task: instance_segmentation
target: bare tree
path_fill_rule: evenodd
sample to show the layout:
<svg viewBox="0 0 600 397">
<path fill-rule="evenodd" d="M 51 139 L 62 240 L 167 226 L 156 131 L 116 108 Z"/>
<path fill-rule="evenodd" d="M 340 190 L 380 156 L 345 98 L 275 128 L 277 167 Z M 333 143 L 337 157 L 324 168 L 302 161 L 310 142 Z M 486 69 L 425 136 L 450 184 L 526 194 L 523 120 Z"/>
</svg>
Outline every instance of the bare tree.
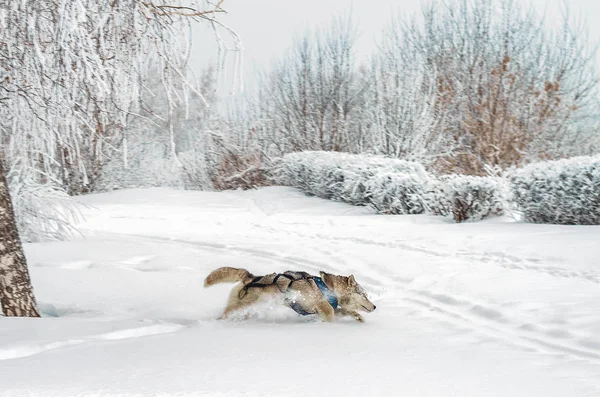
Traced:
<svg viewBox="0 0 600 397">
<path fill-rule="evenodd" d="M 412 23 L 399 23 L 391 27 L 391 39 L 384 47 L 384 62 L 399 60 L 390 70 L 417 72 L 413 83 L 402 89 L 403 93 L 416 92 L 430 107 L 428 113 L 434 118 L 430 126 L 434 137 L 442 137 L 443 146 L 429 150 L 436 158 L 435 168 L 441 171 L 483 175 L 489 167 L 505 168 L 540 158 L 555 158 L 571 154 L 583 154 L 588 148 L 586 141 L 598 134 L 582 123 L 596 106 L 598 84 L 593 48 L 588 45 L 583 31 L 566 16 L 560 30 L 550 29 L 533 10 L 520 7 L 512 0 L 441 0 L 424 8 L 422 17 L 413 19 Z M 395 125 L 405 123 L 406 117 L 402 117 Z M 411 58 L 403 58 L 403 54 L 410 54 Z"/>
<path fill-rule="evenodd" d="M 339 18 L 334 20 L 329 30 L 308 34 L 297 41 L 283 59 L 275 64 L 273 70 L 263 78 L 256 106 L 260 109 L 262 128 L 271 146 L 277 147 L 280 152 L 286 152 L 313 149 L 341 151 L 349 149 L 352 120 L 352 112 L 358 102 L 360 92 L 354 55 L 355 29 L 350 18 Z"/>
</svg>

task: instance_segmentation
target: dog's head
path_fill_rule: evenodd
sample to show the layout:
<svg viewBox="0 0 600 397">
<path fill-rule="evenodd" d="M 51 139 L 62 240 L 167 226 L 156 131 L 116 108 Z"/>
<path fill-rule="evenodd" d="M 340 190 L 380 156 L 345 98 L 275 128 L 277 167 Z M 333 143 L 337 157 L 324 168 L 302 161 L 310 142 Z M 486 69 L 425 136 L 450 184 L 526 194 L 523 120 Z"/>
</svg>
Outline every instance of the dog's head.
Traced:
<svg viewBox="0 0 600 397">
<path fill-rule="evenodd" d="M 350 310 L 370 312 L 374 311 L 376 307 L 368 298 L 366 293 L 360 285 L 356 281 L 355 277 L 351 275 L 348 277 L 328 274 L 324 272 L 320 272 L 321 277 L 328 286 L 330 286 L 333 291 L 337 296 L 339 305 L 345 309 Z"/>
</svg>

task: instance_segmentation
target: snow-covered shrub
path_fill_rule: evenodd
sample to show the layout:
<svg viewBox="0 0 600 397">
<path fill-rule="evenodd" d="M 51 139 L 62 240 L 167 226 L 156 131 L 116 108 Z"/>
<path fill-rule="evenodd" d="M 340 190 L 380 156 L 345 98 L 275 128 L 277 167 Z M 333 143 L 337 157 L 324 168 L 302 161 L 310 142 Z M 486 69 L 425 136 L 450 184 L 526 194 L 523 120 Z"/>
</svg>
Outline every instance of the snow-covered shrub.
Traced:
<svg viewBox="0 0 600 397">
<path fill-rule="evenodd" d="M 507 190 L 502 179 L 493 177 L 475 177 L 454 175 L 437 178 L 430 174 L 418 163 L 382 157 L 331 152 L 299 152 L 283 156 L 276 165 L 274 173 L 276 183 L 297 187 L 308 194 L 356 205 L 372 205 L 379 213 L 390 214 L 417 214 L 428 213 L 445 216 L 451 214 L 458 223 L 469 219 L 480 220 L 490 216 L 503 214 L 507 201 Z"/>
<path fill-rule="evenodd" d="M 369 179 L 365 184 L 366 192 L 366 198 L 371 205 L 380 213 L 389 214 L 415 214 L 430 213 L 432 205 L 436 200 L 439 193 L 436 191 L 437 185 L 436 180 L 430 176 L 425 177 L 413 173 L 388 171 L 387 170 L 376 174 Z"/>
<path fill-rule="evenodd" d="M 14 167 L 8 174 L 9 189 L 20 237 L 23 242 L 33 242 L 62 240 L 77 232 L 73 225 L 80 217 L 79 205 L 61 189 L 49 183 L 38 183 L 32 178 L 27 177 L 26 173 L 22 173 Z"/>
<path fill-rule="evenodd" d="M 387 186 L 401 195 L 411 196 L 413 191 L 419 191 L 424 195 L 430 176 L 423 166 L 417 163 L 401 160 L 382 157 L 349 155 L 345 154 L 340 158 L 342 175 L 337 177 L 344 182 L 339 184 L 340 196 L 343 201 L 355 205 L 362 205 L 371 204 L 377 207 L 386 208 L 388 200 L 383 193 L 382 187 L 377 183 Z M 397 212 L 400 207 L 396 206 L 387 208 L 392 213 L 415 213 L 405 211 Z M 403 187 L 397 183 L 406 183 L 407 192 L 403 192 Z M 412 203 L 418 203 L 412 199 L 409 204 L 412 208 Z M 424 186 L 418 186 L 421 181 Z M 346 168 L 344 163 L 349 164 Z M 389 176 L 390 180 L 385 178 Z"/>
<path fill-rule="evenodd" d="M 508 202 L 508 197 L 506 183 L 502 178 L 492 177 L 479 177 L 460 175 L 448 175 L 440 178 L 434 204 L 432 206 L 432 212 L 439 215 L 451 215 L 456 222 L 463 222 L 467 220 L 481 220 L 491 216 L 499 216 L 503 214 Z"/>
<path fill-rule="evenodd" d="M 510 174 L 509 178 L 514 199 L 519 209 L 523 214 L 525 221 L 536 223 L 595 225 L 600 224 L 600 156 L 590 157 L 586 156 L 556 161 L 543 162 L 531 164 Z"/>
<path fill-rule="evenodd" d="M 328 199 L 327 188 L 321 191 L 317 188 L 320 186 L 315 180 L 321 179 L 320 172 L 325 168 L 320 160 L 313 155 L 314 152 L 300 152 L 285 155 L 277 161 L 273 170 L 273 178 L 274 182 L 283 185 L 296 187 L 307 194 L 316 196 Z"/>
<path fill-rule="evenodd" d="M 367 155 L 357 155 L 335 152 L 311 151 L 288 154 L 282 157 L 275 167 L 274 178 L 277 183 L 296 187 L 308 194 L 356 205 L 372 205 L 381 213 L 404 214 L 415 214 L 428 212 L 430 196 L 435 188 L 435 181 L 419 163 Z"/>
</svg>

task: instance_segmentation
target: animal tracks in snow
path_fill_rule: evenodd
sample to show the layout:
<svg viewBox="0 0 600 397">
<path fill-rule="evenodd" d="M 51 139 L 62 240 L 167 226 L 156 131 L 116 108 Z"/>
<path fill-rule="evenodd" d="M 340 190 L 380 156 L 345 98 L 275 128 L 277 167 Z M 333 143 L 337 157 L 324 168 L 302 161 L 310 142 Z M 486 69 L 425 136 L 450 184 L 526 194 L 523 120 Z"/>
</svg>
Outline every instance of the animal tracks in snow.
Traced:
<svg viewBox="0 0 600 397">
<path fill-rule="evenodd" d="M 583 359 L 590 359 L 600 362 L 600 339 L 579 337 L 575 335 L 568 329 L 552 328 L 548 329 L 536 325 L 518 323 L 504 315 L 501 310 L 484 305 L 480 303 L 475 303 L 443 294 L 437 294 L 426 291 L 405 288 L 406 295 L 402 301 L 410 305 L 426 309 L 426 312 L 418 311 L 416 313 L 428 313 L 443 321 L 447 321 L 498 340 L 504 341 L 512 345 L 527 349 L 533 349 L 547 354 L 567 355 Z"/>
<path fill-rule="evenodd" d="M 595 283 L 600 285 L 600 272 L 588 271 L 581 271 L 564 269 L 556 266 L 546 266 L 540 265 L 543 261 L 537 258 L 520 259 L 521 258 L 500 252 L 491 252 L 485 251 L 481 253 L 473 253 L 468 251 L 448 252 L 444 252 L 427 248 L 410 243 L 407 243 L 403 240 L 379 241 L 369 239 L 346 236 L 335 236 L 324 234 L 318 234 L 312 235 L 293 230 L 282 230 L 269 226 L 254 224 L 255 227 L 278 233 L 284 233 L 298 236 L 303 238 L 325 240 L 337 242 L 347 242 L 364 245 L 377 247 L 398 249 L 409 252 L 419 253 L 439 258 L 444 257 L 455 257 L 472 261 L 487 263 L 495 265 L 511 270 L 516 270 L 533 271 L 546 274 L 554 277 L 567 278 L 576 278 Z"/>
<path fill-rule="evenodd" d="M 95 265 L 93 261 L 87 260 L 77 260 L 75 261 L 71 261 L 54 264 L 50 265 L 46 264 L 36 263 L 33 264 L 34 267 L 49 268 L 49 267 L 62 269 L 69 270 L 84 270 L 93 268 Z"/>
<path fill-rule="evenodd" d="M 403 240 L 386 241 L 378 241 L 364 238 L 347 236 L 336 236 L 325 234 L 310 234 L 304 233 L 294 230 L 287 230 L 277 229 L 271 226 L 266 226 L 258 224 L 253 224 L 254 227 L 275 233 L 282 233 L 308 239 L 317 240 L 325 240 L 337 242 L 347 242 L 377 247 L 402 249 L 406 251 L 420 253 L 437 257 L 445 256 L 446 254 L 429 249 L 413 244 L 408 244 Z"/>
<path fill-rule="evenodd" d="M 407 305 L 413 308 L 416 315 L 431 315 L 442 321 L 452 323 L 459 329 L 466 329 L 526 350 L 590 360 L 600 363 L 600 340 L 579 335 L 565 324 L 561 327 L 536 325 L 512 318 L 499 307 L 494 307 L 482 302 L 474 302 L 445 293 L 436 293 L 411 286 L 412 279 L 392 276 L 374 264 L 363 264 L 369 270 L 360 275 L 364 283 L 375 289 L 385 288 L 380 292 L 388 298 L 388 302 L 395 300 L 399 302 L 400 307 Z M 524 260 L 497 253 L 470 254 L 463 252 L 448 254 L 412 247 L 410 251 L 417 252 L 436 257 L 451 257 L 467 259 L 471 262 L 485 262 L 502 267 L 518 270 L 529 270 L 557 277 L 576 277 L 596 283 L 600 281 L 597 275 L 591 272 L 576 272 L 556 267 L 543 267 L 538 260 Z M 330 262 L 305 259 L 261 249 L 236 246 L 226 244 L 142 235 L 126 234 L 130 237 L 153 241 L 181 244 L 209 250 L 225 250 L 267 259 L 277 262 L 300 266 L 310 270 L 325 270 L 335 271 Z M 401 249 L 406 250 L 405 244 L 374 244 L 371 240 L 326 236 L 318 238 Z M 323 251 L 331 260 L 335 257 Z"/>
<path fill-rule="evenodd" d="M 27 345 L 4 348 L 0 348 L 0 360 L 7 360 L 31 356 L 45 352 L 62 348 L 79 345 L 95 341 L 113 341 L 151 336 L 171 333 L 179 331 L 187 327 L 182 324 L 166 323 L 131 328 L 85 337 L 51 342 L 34 345 Z"/>
<path fill-rule="evenodd" d="M 143 272 L 188 271 L 195 270 L 194 268 L 187 266 L 177 266 L 159 265 L 156 260 L 158 256 L 152 255 L 138 255 L 119 261 L 103 264 L 95 263 L 89 260 L 83 260 L 71 261 L 49 266 L 50 265 L 45 265 L 35 264 L 36 267 L 49 267 L 67 270 L 82 270 L 97 269 L 116 268 L 133 271 Z"/>
<path fill-rule="evenodd" d="M 600 273 L 594 271 L 576 270 L 571 270 L 562 268 L 555 266 L 548 266 L 538 265 L 541 261 L 538 259 L 532 258 L 524 260 L 520 258 L 502 253 L 490 252 L 485 252 L 479 255 L 464 253 L 459 254 L 459 256 L 487 263 L 491 263 L 507 269 L 516 270 L 532 271 L 549 275 L 554 277 L 567 278 L 576 278 L 595 283 L 600 285 Z"/>
<path fill-rule="evenodd" d="M 326 264 L 316 261 L 296 257 L 283 254 L 276 254 L 270 251 L 253 248 L 249 248 L 217 243 L 212 243 L 200 241 L 193 241 L 171 238 L 133 234 L 126 234 L 126 236 L 143 240 L 147 240 L 161 242 L 165 242 L 190 246 L 201 249 L 216 250 L 226 250 L 232 252 L 241 253 L 245 255 L 249 255 L 279 262 L 287 263 L 298 266 L 299 265 L 312 270 L 326 270 L 329 268 Z"/>
<path fill-rule="evenodd" d="M 148 265 L 148 263 L 155 259 L 157 256 L 148 255 L 146 256 L 137 256 L 121 261 L 116 265 L 117 267 L 129 270 L 145 272 L 152 272 L 165 270 L 162 268 Z"/>
<path fill-rule="evenodd" d="M 65 263 L 58 266 L 59 268 L 71 270 L 80 270 L 89 269 L 93 267 L 94 265 L 92 261 L 84 260 L 80 260 L 82 261 L 74 261 Z"/>
</svg>

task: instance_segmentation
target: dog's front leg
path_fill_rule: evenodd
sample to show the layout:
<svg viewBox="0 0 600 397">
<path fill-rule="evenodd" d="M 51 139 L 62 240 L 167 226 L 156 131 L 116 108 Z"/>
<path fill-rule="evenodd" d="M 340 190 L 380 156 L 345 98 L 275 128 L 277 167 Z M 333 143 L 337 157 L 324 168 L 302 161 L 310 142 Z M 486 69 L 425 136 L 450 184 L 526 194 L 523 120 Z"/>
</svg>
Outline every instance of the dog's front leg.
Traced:
<svg viewBox="0 0 600 397">
<path fill-rule="evenodd" d="M 353 317 L 356 321 L 360 322 L 364 322 L 364 318 L 356 311 L 352 310 L 348 310 L 340 307 L 341 308 L 336 309 L 336 314 L 342 316 L 348 316 Z"/>
<path fill-rule="evenodd" d="M 323 321 L 329 322 L 333 321 L 335 313 L 334 310 L 327 300 L 321 300 L 316 306 L 316 311 Z"/>
</svg>

